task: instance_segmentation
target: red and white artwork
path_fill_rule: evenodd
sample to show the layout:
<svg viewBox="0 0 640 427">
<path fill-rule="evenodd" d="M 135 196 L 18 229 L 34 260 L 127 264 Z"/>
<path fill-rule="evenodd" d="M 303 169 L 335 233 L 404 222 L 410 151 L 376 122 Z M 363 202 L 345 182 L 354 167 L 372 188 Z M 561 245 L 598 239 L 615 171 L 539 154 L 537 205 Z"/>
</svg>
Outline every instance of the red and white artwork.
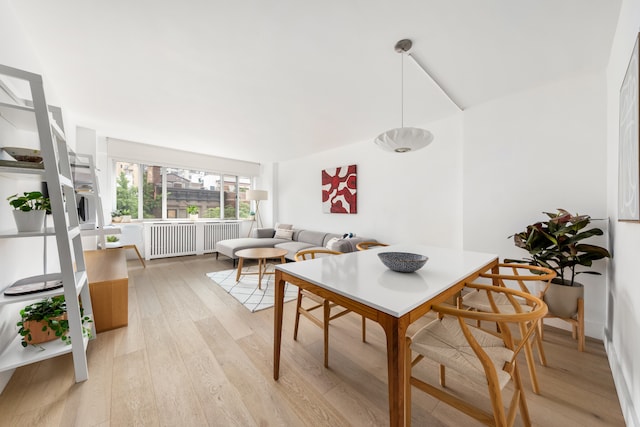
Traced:
<svg viewBox="0 0 640 427">
<path fill-rule="evenodd" d="M 357 192 L 356 165 L 350 165 L 322 170 L 322 191 L 323 213 L 336 213 L 357 214 Z"/>
</svg>

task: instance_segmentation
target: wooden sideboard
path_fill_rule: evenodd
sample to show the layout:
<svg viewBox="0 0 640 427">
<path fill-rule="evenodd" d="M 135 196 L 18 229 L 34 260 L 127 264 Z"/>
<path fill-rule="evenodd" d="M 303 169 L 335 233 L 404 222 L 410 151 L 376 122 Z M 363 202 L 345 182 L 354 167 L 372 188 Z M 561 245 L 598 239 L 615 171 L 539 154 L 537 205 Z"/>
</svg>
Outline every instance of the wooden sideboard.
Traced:
<svg viewBox="0 0 640 427">
<path fill-rule="evenodd" d="M 117 249 L 84 251 L 84 254 L 90 289 L 92 307 L 96 332 L 102 332 L 128 325 L 128 275 L 126 258 L 124 248 Z"/>
</svg>

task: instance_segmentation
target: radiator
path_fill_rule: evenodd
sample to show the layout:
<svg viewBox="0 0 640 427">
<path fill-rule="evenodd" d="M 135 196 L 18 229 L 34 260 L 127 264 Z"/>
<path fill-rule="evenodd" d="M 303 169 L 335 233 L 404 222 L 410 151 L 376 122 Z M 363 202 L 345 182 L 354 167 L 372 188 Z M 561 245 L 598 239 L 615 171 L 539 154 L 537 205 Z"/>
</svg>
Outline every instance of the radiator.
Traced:
<svg viewBox="0 0 640 427">
<path fill-rule="evenodd" d="M 227 239 L 238 238 L 240 234 L 240 222 L 161 222 L 145 223 L 145 258 L 150 259 L 189 255 L 199 255 L 216 251 L 216 242 Z"/>
<path fill-rule="evenodd" d="M 215 252 L 217 242 L 222 240 L 238 238 L 240 234 L 240 223 L 235 222 L 233 223 L 205 223 L 204 228 L 204 252 L 206 253 Z"/>
<path fill-rule="evenodd" d="M 196 254 L 196 228 L 195 223 L 175 223 L 161 224 L 155 223 L 151 225 L 150 246 L 149 244 L 150 259 L 185 255 L 191 255 Z"/>
</svg>

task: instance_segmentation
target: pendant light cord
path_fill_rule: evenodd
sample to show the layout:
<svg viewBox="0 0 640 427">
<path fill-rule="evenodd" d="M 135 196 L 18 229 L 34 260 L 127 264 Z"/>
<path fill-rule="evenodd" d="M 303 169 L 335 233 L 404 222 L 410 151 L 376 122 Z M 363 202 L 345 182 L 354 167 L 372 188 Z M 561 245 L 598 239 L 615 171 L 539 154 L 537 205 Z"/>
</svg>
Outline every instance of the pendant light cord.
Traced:
<svg viewBox="0 0 640 427">
<path fill-rule="evenodd" d="M 405 127 L 404 126 L 404 53 L 402 53 L 401 56 L 401 128 Z"/>
</svg>

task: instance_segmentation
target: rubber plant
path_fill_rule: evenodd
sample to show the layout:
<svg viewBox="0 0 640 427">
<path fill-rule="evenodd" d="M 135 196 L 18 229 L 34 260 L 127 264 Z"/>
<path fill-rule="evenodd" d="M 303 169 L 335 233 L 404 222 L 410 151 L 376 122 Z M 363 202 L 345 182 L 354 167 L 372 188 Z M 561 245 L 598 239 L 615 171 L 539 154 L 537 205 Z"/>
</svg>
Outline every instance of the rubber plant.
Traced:
<svg viewBox="0 0 640 427">
<path fill-rule="evenodd" d="M 19 328 L 18 334 L 23 337 L 21 344 L 25 348 L 32 342 L 32 332 L 29 325 L 30 322 L 39 322 L 42 326 L 42 332 L 49 330 L 57 337 L 67 344 L 71 344 L 71 338 L 68 334 L 69 328 L 69 322 L 66 316 L 67 310 L 64 295 L 49 297 L 28 305 L 20 311 L 21 320 L 16 324 Z M 92 322 L 91 317 L 85 316 L 82 307 L 80 307 L 83 333 L 84 336 L 92 338 L 91 329 L 85 326 L 85 324 Z"/>
<path fill-rule="evenodd" d="M 537 222 L 526 227 L 524 231 L 512 235 L 515 245 L 529 252 L 531 257 L 523 260 L 506 260 L 510 262 L 525 262 L 553 269 L 557 274 L 559 284 L 567 286 L 574 286 L 576 275 L 583 274 L 601 275 L 599 272 L 587 270 L 576 270 L 577 266 L 592 267 L 592 262 L 611 256 L 607 248 L 581 242 L 591 237 L 603 235 L 603 231 L 598 228 L 584 229 L 589 225 L 591 220 L 588 215 L 574 215 L 564 209 L 559 209 L 554 213 L 544 212 L 549 220 Z"/>
</svg>

